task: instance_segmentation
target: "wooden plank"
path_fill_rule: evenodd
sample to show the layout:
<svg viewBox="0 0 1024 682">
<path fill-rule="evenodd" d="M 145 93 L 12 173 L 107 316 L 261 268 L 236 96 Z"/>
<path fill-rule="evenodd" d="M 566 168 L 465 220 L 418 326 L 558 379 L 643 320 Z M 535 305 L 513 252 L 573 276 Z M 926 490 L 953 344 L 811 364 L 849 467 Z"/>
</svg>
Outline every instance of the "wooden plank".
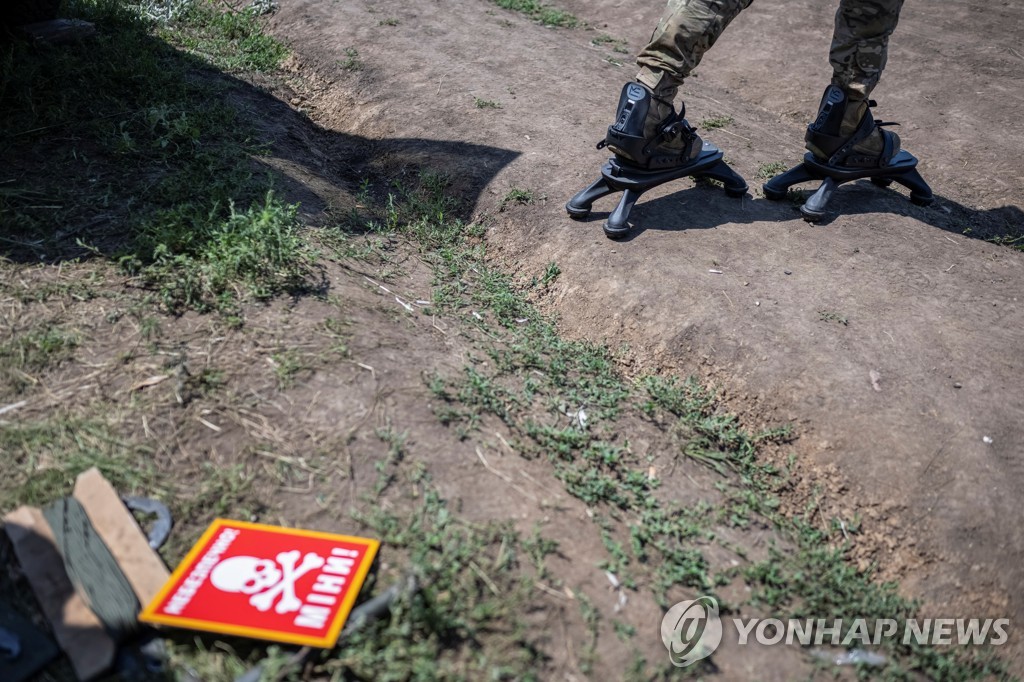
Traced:
<svg viewBox="0 0 1024 682">
<path fill-rule="evenodd" d="M 39 509 L 24 506 L 4 516 L 5 530 L 10 538 L 22 569 L 35 594 L 60 646 L 67 655 L 79 679 L 85 681 L 96 678 L 112 665 L 116 651 L 116 644 L 107 633 L 102 624 L 75 590 L 65 571 L 62 557 L 56 546 L 52 532 Z"/>
<path fill-rule="evenodd" d="M 112 486 L 95 467 L 77 476 L 73 495 L 83 506 L 95 530 L 107 546 L 126 577 L 141 604 L 147 604 L 155 597 L 169 578 L 169 572 L 159 556 L 149 547 L 147 538 Z"/>
</svg>

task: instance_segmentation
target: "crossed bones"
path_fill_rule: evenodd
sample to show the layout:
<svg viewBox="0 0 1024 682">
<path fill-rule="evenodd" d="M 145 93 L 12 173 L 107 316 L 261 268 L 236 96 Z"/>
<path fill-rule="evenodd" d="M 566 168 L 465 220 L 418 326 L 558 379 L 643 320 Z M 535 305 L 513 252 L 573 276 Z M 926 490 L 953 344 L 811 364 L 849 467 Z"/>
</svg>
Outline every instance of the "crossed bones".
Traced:
<svg viewBox="0 0 1024 682">
<path fill-rule="evenodd" d="M 321 567 L 325 564 L 325 559 L 314 553 L 308 553 L 303 556 L 299 550 L 279 553 L 276 557 L 277 564 L 282 568 L 283 578 L 275 585 L 263 592 L 252 596 L 249 601 L 251 605 L 262 612 L 268 611 L 279 597 L 275 611 L 280 614 L 298 611 L 302 605 L 302 601 L 297 598 L 294 590 L 296 582 L 307 573 Z M 302 561 L 298 563 L 301 555 Z"/>
</svg>

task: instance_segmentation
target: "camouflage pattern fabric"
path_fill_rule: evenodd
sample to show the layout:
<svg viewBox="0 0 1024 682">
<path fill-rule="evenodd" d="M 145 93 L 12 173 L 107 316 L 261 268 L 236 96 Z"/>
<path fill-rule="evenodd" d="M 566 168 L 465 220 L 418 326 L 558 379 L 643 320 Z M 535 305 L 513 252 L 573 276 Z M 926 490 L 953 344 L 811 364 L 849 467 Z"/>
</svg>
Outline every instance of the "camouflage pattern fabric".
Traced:
<svg viewBox="0 0 1024 682">
<path fill-rule="evenodd" d="M 889 38 L 895 29 L 904 0 L 842 0 L 836 15 L 835 26 L 829 59 L 833 69 L 833 84 L 843 88 L 852 99 L 866 99 L 877 83 L 887 61 Z"/>
<path fill-rule="evenodd" d="M 669 0 L 667 8 L 652 36 L 650 43 L 638 56 L 637 63 L 642 67 L 637 79 L 657 92 L 671 93 L 698 66 L 704 53 L 715 43 L 728 24 L 754 0 Z M 833 81 L 853 98 L 865 99 L 877 83 L 886 62 L 889 37 L 896 27 L 904 0 L 840 0 L 829 57 L 834 70 Z"/>
</svg>

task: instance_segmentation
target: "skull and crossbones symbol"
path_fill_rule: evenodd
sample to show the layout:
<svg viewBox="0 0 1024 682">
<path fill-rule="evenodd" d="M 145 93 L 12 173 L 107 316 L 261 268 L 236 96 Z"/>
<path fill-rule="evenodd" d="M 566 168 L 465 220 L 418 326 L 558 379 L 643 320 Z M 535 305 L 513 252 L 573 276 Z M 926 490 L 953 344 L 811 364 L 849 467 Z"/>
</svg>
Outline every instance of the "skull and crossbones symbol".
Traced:
<svg viewBox="0 0 1024 682">
<path fill-rule="evenodd" d="M 211 583 L 221 591 L 251 595 L 248 603 L 264 613 L 276 604 L 275 611 L 280 614 L 295 612 L 301 608 L 303 602 L 295 595 L 295 583 L 310 571 L 323 567 L 325 559 L 314 552 L 303 555 L 299 550 L 277 553 L 276 561 L 249 556 L 235 556 L 221 562 L 211 571 Z"/>
</svg>

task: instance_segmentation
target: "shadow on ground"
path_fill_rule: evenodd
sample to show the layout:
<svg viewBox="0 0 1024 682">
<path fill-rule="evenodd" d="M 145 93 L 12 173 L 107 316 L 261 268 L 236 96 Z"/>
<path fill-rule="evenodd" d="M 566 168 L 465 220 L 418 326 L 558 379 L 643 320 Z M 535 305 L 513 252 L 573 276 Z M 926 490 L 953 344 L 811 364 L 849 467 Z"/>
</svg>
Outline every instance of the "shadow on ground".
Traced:
<svg viewBox="0 0 1024 682">
<path fill-rule="evenodd" d="M 674 231 L 712 229 L 725 224 L 746 224 L 803 220 L 798 207 L 817 188 L 810 183 L 795 191 L 792 199 L 773 201 L 760 197 L 752 200 L 749 193 L 740 199 L 728 198 L 719 188 L 682 180 L 683 188 L 673 193 L 651 199 L 641 199 L 631 213 L 633 228 L 623 242 L 632 241 L 648 230 Z M 927 207 L 913 206 L 905 194 L 891 188 L 880 188 L 865 180 L 848 184 L 838 191 L 829 206 L 827 216 L 816 225 L 828 226 L 844 215 L 896 214 L 905 215 L 945 231 L 982 240 L 1016 243 L 1021 241 L 1024 228 L 1024 210 L 1012 205 L 986 210 L 973 209 L 947 197 L 936 195 L 934 203 Z M 580 222 L 602 222 L 609 216 L 621 194 L 616 194 L 599 201 L 605 210 L 596 210 Z"/>
<path fill-rule="evenodd" d="M 303 112 L 260 88 L 153 37 L 146 23 L 119 14 L 85 17 L 97 23 L 98 37 L 82 43 L 60 46 L 35 46 L 0 36 L 0 81 L 0 257 L 24 264 L 100 257 L 116 259 L 150 258 L 154 233 L 179 231 L 172 238 L 200 250 L 203 233 L 180 226 L 228 214 L 231 204 L 243 210 L 273 191 L 287 203 L 301 203 L 300 214 L 324 224 L 323 210 L 332 208 L 332 189 L 351 196 L 381 174 L 416 175 L 422 169 L 473 169 L 450 185 L 461 211 L 468 211 L 494 175 L 519 155 L 514 151 L 460 142 L 410 138 L 374 139 L 330 131 L 312 122 Z M 263 83 L 275 89 L 282 83 Z"/>
</svg>

